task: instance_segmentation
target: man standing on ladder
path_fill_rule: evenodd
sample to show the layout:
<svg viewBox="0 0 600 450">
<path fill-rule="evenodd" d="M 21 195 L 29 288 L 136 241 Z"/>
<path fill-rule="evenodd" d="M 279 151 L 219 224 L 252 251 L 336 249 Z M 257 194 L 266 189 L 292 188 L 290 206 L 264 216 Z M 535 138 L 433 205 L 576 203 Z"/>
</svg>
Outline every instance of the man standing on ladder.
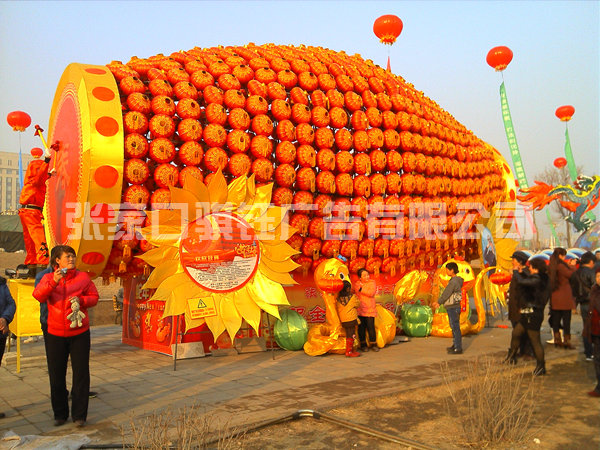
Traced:
<svg viewBox="0 0 600 450">
<path fill-rule="evenodd" d="M 48 264 L 48 250 L 45 237 L 43 222 L 43 209 L 46 191 L 46 182 L 49 176 L 48 169 L 51 154 L 49 149 L 43 150 L 39 148 L 35 148 L 30 151 L 34 159 L 28 165 L 22 190 L 19 199 L 20 204 L 19 215 L 21 221 L 26 251 L 25 265 L 28 267 L 30 276 L 34 277 L 37 268 L 45 268 Z M 44 160 L 39 159 L 43 154 Z"/>
</svg>

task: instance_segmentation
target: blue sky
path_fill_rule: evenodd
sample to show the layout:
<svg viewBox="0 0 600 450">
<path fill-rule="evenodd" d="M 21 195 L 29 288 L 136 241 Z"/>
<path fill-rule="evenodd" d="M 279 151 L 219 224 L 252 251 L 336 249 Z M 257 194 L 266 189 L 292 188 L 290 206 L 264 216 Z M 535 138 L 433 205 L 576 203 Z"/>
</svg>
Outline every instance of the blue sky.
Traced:
<svg viewBox="0 0 600 450">
<path fill-rule="evenodd" d="M 497 148 L 508 158 L 509 154 L 500 113 L 499 87 L 502 77 L 486 64 L 485 57 L 490 48 L 504 44 L 512 49 L 514 57 L 504 76 L 515 128 L 529 182 L 557 157 L 563 156 L 564 126 L 553 114 L 558 105 L 571 104 L 576 110 L 569 131 L 576 163 L 583 166 L 587 174 L 599 174 L 599 79 L 600 32 L 599 3 L 594 1 L 477 2 L 473 1 L 374 2 L 356 1 L 288 2 L 284 1 L 210 2 L 149 2 L 1 1 L 0 6 L 0 56 L 2 63 L 0 74 L 0 111 L 5 120 L 0 132 L 0 150 L 18 151 L 18 137 L 5 122 L 6 114 L 14 110 L 25 110 L 46 130 L 55 89 L 64 68 L 71 62 L 106 64 L 113 60 L 128 61 L 132 55 L 142 57 L 199 47 L 253 43 L 302 44 L 317 45 L 362 56 L 384 66 L 389 50 L 393 70 L 439 104 L 478 136 Z M 396 44 L 390 48 L 379 43 L 372 30 L 373 21 L 382 14 L 395 14 L 403 20 L 404 28 Z M 30 128 L 22 137 L 24 151 L 41 144 Z"/>
</svg>

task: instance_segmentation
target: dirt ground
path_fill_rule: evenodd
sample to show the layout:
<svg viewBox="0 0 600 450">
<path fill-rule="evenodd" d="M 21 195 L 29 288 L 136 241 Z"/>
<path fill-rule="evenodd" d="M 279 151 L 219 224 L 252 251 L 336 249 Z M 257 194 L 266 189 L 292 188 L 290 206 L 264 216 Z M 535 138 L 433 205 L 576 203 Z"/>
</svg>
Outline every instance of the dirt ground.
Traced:
<svg viewBox="0 0 600 450">
<path fill-rule="evenodd" d="M 600 400 L 585 395 L 594 385 L 595 376 L 593 363 L 571 353 L 548 362 L 548 375 L 534 379 L 534 407 L 529 437 L 521 444 L 507 442 L 489 446 L 486 448 L 595 449 L 600 448 Z M 407 390 L 396 395 L 371 399 L 363 403 L 347 405 L 325 412 L 332 416 L 394 436 L 410 439 L 434 448 L 453 449 L 469 447 L 459 424 L 449 416 L 447 405 L 449 390 L 445 384 L 437 386 L 413 390 Z M 403 448 L 398 443 L 388 442 L 329 422 L 307 417 L 247 433 L 244 439 L 244 449 L 279 449 L 283 448 L 340 449 L 362 448 L 391 449 Z M 525 372 L 525 383 L 534 364 L 522 361 L 515 370 Z M 471 448 L 482 448 L 482 444 L 472 443 Z M 557 348 L 548 352 L 559 352 Z"/>
</svg>

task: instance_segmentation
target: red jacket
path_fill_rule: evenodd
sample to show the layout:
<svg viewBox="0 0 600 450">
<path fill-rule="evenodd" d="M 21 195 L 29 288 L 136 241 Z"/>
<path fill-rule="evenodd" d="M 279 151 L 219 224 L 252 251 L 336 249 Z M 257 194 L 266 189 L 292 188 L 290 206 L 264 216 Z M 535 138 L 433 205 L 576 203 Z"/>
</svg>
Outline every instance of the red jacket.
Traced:
<svg viewBox="0 0 600 450">
<path fill-rule="evenodd" d="M 44 160 L 34 160 L 29 163 L 25 176 L 23 188 L 22 188 L 19 200 L 20 204 L 25 205 L 32 205 L 40 207 L 44 206 L 46 187 L 46 181 L 48 178 L 48 163 Z"/>
<path fill-rule="evenodd" d="M 54 271 L 43 276 L 33 293 L 33 297 L 42 303 L 47 303 L 48 309 L 48 332 L 53 335 L 63 337 L 68 337 L 81 334 L 89 329 L 89 316 L 87 309 L 96 305 L 99 297 L 97 290 L 87 273 L 76 270 L 69 270 L 57 285 L 54 280 Z M 75 296 L 79 297 L 80 311 L 85 314 L 81 327 L 70 328 L 71 321 L 66 318 L 72 312 L 70 298 Z"/>
</svg>

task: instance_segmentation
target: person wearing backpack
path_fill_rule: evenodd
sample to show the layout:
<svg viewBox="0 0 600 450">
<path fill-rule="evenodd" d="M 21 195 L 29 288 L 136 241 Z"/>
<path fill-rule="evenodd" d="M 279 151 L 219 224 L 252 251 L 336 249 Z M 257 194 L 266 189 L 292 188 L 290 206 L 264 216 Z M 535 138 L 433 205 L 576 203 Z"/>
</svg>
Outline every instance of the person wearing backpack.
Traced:
<svg viewBox="0 0 600 450">
<path fill-rule="evenodd" d="M 596 377 L 596 385 L 594 389 L 588 393 L 589 396 L 594 397 L 600 397 L 600 268 L 595 268 L 595 283 L 590 292 L 589 315 L 584 328 L 584 332 L 590 340 L 592 344 L 593 355 Z"/>
<path fill-rule="evenodd" d="M 590 295 L 592 287 L 595 283 L 595 278 L 594 265 L 596 260 L 593 254 L 588 251 L 581 256 L 579 267 L 572 276 L 570 280 L 573 293 L 576 303 L 580 308 L 580 313 L 584 323 L 588 318 L 590 309 L 589 308 Z M 587 361 L 592 361 L 592 345 L 590 340 L 582 333 L 585 357 Z"/>
</svg>

